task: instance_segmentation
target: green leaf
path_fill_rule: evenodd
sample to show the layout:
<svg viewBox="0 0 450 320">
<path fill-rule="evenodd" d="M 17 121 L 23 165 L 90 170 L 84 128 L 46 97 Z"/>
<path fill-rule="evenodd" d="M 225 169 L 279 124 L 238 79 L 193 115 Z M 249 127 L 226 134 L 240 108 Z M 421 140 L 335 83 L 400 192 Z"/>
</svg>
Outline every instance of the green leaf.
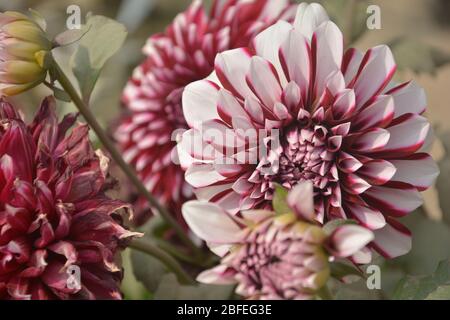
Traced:
<svg viewBox="0 0 450 320">
<path fill-rule="evenodd" d="M 446 196 L 450 187 L 450 181 L 448 178 L 450 175 L 450 131 L 446 131 L 444 132 L 439 132 L 439 137 L 444 146 L 445 151 L 445 155 L 439 163 L 440 175 L 437 177 L 436 184 L 439 194 L 439 203 L 441 208 L 444 215 L 444 221 L 450 226 L 450 197 Z"/>
<path fill-rule="evenodd" d="M 427 73 L 434 74 L 437 68 L 450 62 L 450 54 L 434 47 L 410 38 L 397 38 L 389 44 L 395 57 L 398 69 L 403 70 L 411 70 L 418 73 Z"/>
<path fill-rule="evenodd" d="M 83 28 L 81 29 L 75 29 L 67 30 L 59 34 L 54 38 L 54 42 L 59 46 L 67 46 L 73 44 L 78 41 L 81 40 L 82 37 L 89 32 L 89 29 Z"/>
<path fill-rule="evenodd" d="M 164 275 L 168 274 L 168 271 L 164 264 L 157 259 L 153 257 L 137 251 L 134 249 L 131 253 L 131 259 L 135 278 L 143 284 L 149 292 L 154 292 L 159 286 L 162 279 Z"/>
<path fill-rule="evenodd" d="M 358 0 L 355 2 L 353 7 L 351 7 L 352 3 L 347 0 L 321 0 L 320 3 L 324 6 L 332 21 L 335 22 L 344 33 L 351 32 L 348 36 L 350 41 L 347 45 L 351 44 L 358 40 L 367 30 L 367 20 L 368 16 L 367 13 L 368 1 L 364 0 Z M 350 22 L 351 21 L 352 26 L 349 26 Z M 351 27 L 351 31 L 347 30 Z"/>
<path fill-rule="evenodd" d="M 450 285 L 446 286 L 443 286 L 439 287 L 426 298 L 426 300 L 450 300 Z"/>
<path fill-rule="evenodd" d="M 63 90 L 56 87 L 53 87 L 52 89 L 54 97 L 59 100 L 65 102 L 71 102 L 71 99 L 69 95 Z"/>
<path fill-rule="evenodd" d="M 428 276 L 407 276 L 400 281 L 393 295 L 393 299 L 400 300 L 421 300 L 426 299 L 429 295 L 437 290 L 442 286 L 446 285 L 450 280 L 450 260 L 445 260 L 440 263 L 434 273 Z"/>
<path fill-rule="evenodd" d="M 161 280 L 160 285 L 154 295 L 154 300 L 224 300 L 229 299 L 233 293 L 233 286 L 227 285 L 213 285 L 201 284 L 194 286 L 180 285 L 177 280 L 174 274 L 166 274 Z"/>
<path fill-rule="evenodd" d="M 81 29 L 85 31 L 88 30 L 84 36 L 80 39 L 78 47 L 71 59 L 72 70 L 77 79 L 82 96 L 84 101 L 89 101 L 91 95 L 101 71 L 105 64 L 120 48 L 123 44 L 127 35 L 127 31 L 123 25 L 109 18 L 97 15 L 93 16 L 88 15 L 86 25 Z"/>
<path fill-rule="evenodd" d="M 273 198 L 273 206 L 276 213 L 280 215 L 292 212 L 292 209 L 290 209 L 287 203 L 287 200 L 288 190 L 283 187 L 280 185 L 276 184 L 275 186 L 275 190 Z"/>
</svg>

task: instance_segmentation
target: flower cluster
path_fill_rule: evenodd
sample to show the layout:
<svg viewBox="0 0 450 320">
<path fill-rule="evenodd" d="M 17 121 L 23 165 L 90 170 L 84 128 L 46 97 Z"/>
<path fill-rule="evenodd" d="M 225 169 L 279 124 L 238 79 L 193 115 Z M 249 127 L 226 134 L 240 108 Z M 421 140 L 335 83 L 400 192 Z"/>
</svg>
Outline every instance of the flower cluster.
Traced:
<svg viewBox="0 0 450 320">
<path fill-rule="evenodd" d="M 126 109 L 115 134 L 126 160 L 135 167 L 147 188 L 156 195 L 174 212 L 179 216 L 182 203 L 193 196 L 189 185 L 185 183 L 183 170 L 172 161 L 175 144 L 173 137 L 174 130 L 188 128 L 182 114 L 181 97 L 185 86 L 192 82 L 206 77 L 213 71 L 216 54 L 225 50 L 246 46 L 256 34 L 280 19 L 292 20 L 295 15 L 295 6 L 290 4 L 289 0 L 214 0 L 209 15 L 200 0 L 195 0 L 186 11 L 178 15 L 165 32 L 151 37 L 144 48 L 144 52 L 147 56 L 144 62 L 136 68 L 123 93 L 123 102 Z M 137 210 L 137 222 L 142 224 L 148 217 L 148 211 Z M 136 205 L 145 209 L 145 202 L 142 198 Z"/>
<path fill-rule="evenodd" d="M 239 48 L 218 54 L 215 60 L 215 72 L 208 78 L 188 85 L 183 94 L 183 110 L 185 118 L 191 129 L 184 133 L 178 147 L 181 163 L 186 169 L 186 179 L 195 189 L 195 193 L 200 200 L 214 202 L 232 214 L 255 208 L 270 208 L 276 183 L 290 189 L 302 181 L 311 181 L 313 185 L 317 221 L 323 224 L 333 219 L 352 219 L 374 232 L 375 237 L 370 246 L 384 256 L 392 258 L 407 253 L 411 247 L 410 231 L 396 220 L 419 207 L 422 203 L 420 192 L 431 186 L 439 171 L 432 158 L 424 151 L 431 125 L 421 114 L 426 110 L 425 92 L 413 82 L 396 85 L 392 80 L 396 67 L 391 51 L 387 46 L 374 47 L 363 54 L 355 49 L 343 50 L 343 37 L 338 27 L 330 21 L 323 7 L 317 4 L 300 4 L 293 24 L 281 20 L 257 35 L 249 48 Z M 275 143 L 270 134 L 275 128 L 279 133 L 279 143 Z M 371 260 L 369 252 L 356 262 L 366 263 Z M 263 157 L 258 156 L 262 142 L 268 151 Z M 221 133 L 222 139 L 214 139 L 208 132 Z M 267 132 L 267 137 L 259 139 L 260 131 Z"/>
<path fill-rule="evenodd" d="M 100 152 L 94 152 L 88 138 L 88 126 L 80 124 L 74 127 L 70 134 L 66 134 L 76 121 L 76 115 L 67 115 L 59 124 L 55 112 L 54 100 L 48 97 L 42 104 L 33 122 L 27 126 L 9 103 L 4 100 L 0 101 L 0 299 L 120 299 L 119 282 L 121 278 L 121 270 L 115 259 L 122 242 L 135 234 L 124 229 L 121 224 L 120 209 L 130 210 L 128 204 L 110 198 L 104 193 L 113 186 L 108 176 L 108 159 Z M 79 272 L 74 274 L 74 265 Z"/>
<path fill-rule="evenodd" d="M 285 212 L 274 212 L 266 210 L 255 210 L 243 211 L 240 217 L 230 215 L 215 204 L 197 201 L 187 202 L 183 207 L 183 214 L 190 228 L 201 238 L 206 241 L 209 247 L 222 258 L 220 265 L 204 272 L 197 277 L 199 282 L 218 284 L 237 284 L 236 293 L 248 299 L 312 299 L 326 283 L 330 275 L 329 260 L 333 257 L 346 257 L 356 254 L 374 238 L 372 232 L 360 226 L 350 224 L 339 226 L 329 235 L 316 223 L 313 201 L 313 186 L 311 182 L 302 182 L 294 187 L 288 195 Z"/>
</svg>

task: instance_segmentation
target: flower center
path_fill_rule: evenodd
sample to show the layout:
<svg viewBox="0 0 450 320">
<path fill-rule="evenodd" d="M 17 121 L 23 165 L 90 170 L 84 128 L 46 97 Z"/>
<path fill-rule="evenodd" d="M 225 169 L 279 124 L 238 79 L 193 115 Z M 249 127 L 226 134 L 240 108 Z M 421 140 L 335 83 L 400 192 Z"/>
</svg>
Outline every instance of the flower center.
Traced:
<svg viewBox="0 0 450 320">
<path fill-rule="evenodd" d="M 337 172 L 334 165 L 335 153 L 340 147 L 342 140 L 331 135 L 329 130 L 323 126 L 315 124 L 310 124 L 303 126 L 296 124 L 287 129 L 283 136 L 281 144 L 282 148 L 279 158 L 279 169 L 276 178 L 277 182 L 290 189 L 292 187 L 300 181 L 308 180 L 313 182 L 315 188 L 327 194 L 330 182 L 337 181 Z"/>
</svg>

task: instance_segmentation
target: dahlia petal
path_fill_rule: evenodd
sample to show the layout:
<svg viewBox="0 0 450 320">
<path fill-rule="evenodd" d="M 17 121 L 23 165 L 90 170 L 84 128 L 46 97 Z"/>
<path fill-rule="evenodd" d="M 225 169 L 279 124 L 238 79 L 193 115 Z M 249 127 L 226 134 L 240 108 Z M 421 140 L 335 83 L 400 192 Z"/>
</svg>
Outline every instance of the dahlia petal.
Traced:
<svg viewBox="0 0 450 320">
<path fill-rule="evenodd" d="M 349 115 L 352 114 L 355 109 L 355 105 L 356 101 L 355 92 L 350 89 L 346 89 L 339 93 L 332 107 L 334 118 L 338 119 L 345 118 Z"/>
<path fill-rule="evenodd" d="M 372 185 L 382 185 L 391 180 L 391 178 L 395 175 L 396 171 L 396 166 L 392 163 L 385 160 L 380 159 L 376 159 L 368 162 L 364 164 L 362 168 L 358 170 L 357 174 L 361 176 Z"/>
<path fill-rule="evenodd" d="M 196 280 L 201 283 L 221 285 L 229 285 L 237 283 L 234 277 L 235 272 L 227 267 L 228 266 L 220 265 L 215 268 L 204 271 L 197 276 Z"/>
<path fill-rule="evenodd" d="M 426 95 L 424 89 L 419 86 L 414 82 L 408 82 L 400 85 L 390 90 L 386 93 L 392 96 L 394 100 L 395 110 L 395 119 L 407 113 L 422 114 L 426 109 L 427 102 L 426 101 Z"/>
<path fill-rule="evenodd" d="M 290 32 L 292 29 L 292 24 L 282 20 L 269 27 L 260 33 L 254 38 L 253 42 L 253 46 L 257 55 L 271 62 L 280 78 L 280 81 L 283 86 L 286 84 L 286 80 L 280 61 L 279 56 L 279 52 L 280 48 L 285 41 L 288 37 Z"/>
<path fill-rule="evenodd" d="M 235 117 L 248 118 L 248 116 L 244 109 L 234 96 L 227 90 L 222 89 L 219 91 L 219 95 L 217 109 L 219 115 L 222 120 L 228 124 L 232 124 L 232 119 Z"/>
<path fill-rule="evenodd" d="M 219 244 L 235 243 L 240 241 L 240 227 L 230 218 L 226 212 L 221 209 L 218 205 L 196 201 L 189 201 L 183 205 L 182 211 L 184 219 L 194 233 L 202 239 L 208 242 Z"/>
<path fill-rule="evenodd" d="M 388 222 L 384 228 L 374 231 L 375 237 L 372 243 L 373 248 L 379 253 L 387 258 L 395 258 L 399 256 L 403 255 L 407 253 L 411 250 L 412 243 L 411 232 L 404 226 L 400 223 L 392 219 L 389 219 Z"/>
<path fill-rule="evenodd" d="M 313 197 L 313 184 L 309 181 L 307 182 L 301 182 L 294 187 L 288 194 L 287 198 L 287 202 L 289 206 L 300 219 L 308 221 L 314 221 L 315 217 Z"/>
<path fill-rule="evenodd" d="M 204 141 L 201 132 L 195 129 L 190 129 L 182 134 L 179 142 L 177 145 L 177 155 L 181 165 L 183 168 L 187 168 L 196 161 L 200 160 L 201 161 L 213 160 L 217 154 L 215 150 L 212 146 L 208 146 Z"/>
<path fill-rule="evenodd" d="M 233 183 L 222 183 L 224 184 L 211 185 L 211 186 L 196 188 L 194 192 L 198 200 L 209 201 L 214 197 L 233 187 Z"/>
<path fill-rule="evenodd" d="M 365 153 L 378 151 L 383 149 L 389 143 L 390 139 L 390 132 L 387 130 L 379 128 L 375 128 L 370 130 L 365 133 L 359 135 L 355 140 L 352 146 L 352 148 L 360 152 L 365 152 Z"/>
<path fill-rule="evenodd" d="M 202 80 L 190 84 L 186 87 L 183 93 L 183 110 L 184 116 L 189 126 L 193 127 L 197 127 L 204 121 L 218 118 L 217 110 L 218 94 L 218 89 L 217 85 L 210 81 L 206 80 Z"/>
<path fill-rule="evenodd" d="M 346 191 L 352 194 L 356 195 L 364 193 L 367 190 L 371 187 L 370 183 L 369 183 L 365 180 L 356 174 L 348 173 L 350 174 L 345 175 L 343 179 L 344 184 Z"/>
<path fill-rule="evenodd" d="M 430 124 L 425 117 L 417 115 L 409 115 L 402 122 L 388 128 L 387 129 L 390 135 L 390 138 L 387 144 L 382 148 L 381 152 L 382 152 L 390 157 L 395 157 L 401 155 L 407 155 L 415 152 L 420 149 L 423 145 L 430 129 Z"/>
<path fill-rule="evenodd" d="M 242 201 L 241 195 L 237 193 L 232 190 L 226 192 L 215 199 L 215 203 L 221 207 L 224 210 L 230 214 L 235 215 L 242 209 L 248 209 L 246 208 L 242 208 L 241 203 L 241 199 Z"/>
<path fill-rule="evenodd" d="M 232 247 L 232 245 L 226 244 L 221 244 L 207 243 L 208 248 L 216 255 L 220 257 L 224 257 L 229 252 Z"/>
<path fill-rule="evenodd" d="M 347 85 L 349 85 L 355 78 L 357 74 L 364 56 L 360 51 L 354 48 L 349 48 L 345 53 L 343 59 L 342 67 L 341 69 L 344 76 L 346 86 Z"/>
<path fill-rule="evenodd" d="M 319 4 L 315 3 L 309 4 L 305 3 L 301 3 L 298 7 L 296 17 L 294 23 L 295 28 L 301 31 L 306 38 L 311 39 L 314 31 L 323 23 L 330 20 L 329 19 L 328 15 L 323 7 Z"/>
<path fill-rule="evenodd" d="M 374 239 L 373 233 L 369 230 L 365 228 L 355 225 L 345 225 L 339 227 L 334 230 L 329 239 L 331 252 L 334 256 L 339 257 L 348 257 L 358 252 Z"/>
<path fill-rule="evenodd" d="M 239 49 L 235 49 L 223 52 L 217 55 L 215 61 L 215 69 L 217 76 L 224 88 L 232 92 L 236 96 L 242 99 L 243 97 L 254 96 L 252 93 L 245 80 L 246 75 L 250 69 L 251 55 L 247 48 L 241 48 Z M 201 110 L 203 110 L 205 106 L 201 106 Z"/>
<path fill-rule="evenodd" d="M 254 122 L 258 123 L 259 124 L 264 124 L 264 116 L 263 109 L 259 101 L 255 98 L 249 97 L 245 99 L 245 103 L 244 107 L 246 112 L 247 112 Z"/>
<path fill-rule="evenodd" d="M 326 86 L 326 80 L 330 74 L 340 69 L 342 63 L 343 51 L 343 37 L 341 32 L 337 26 L 332 21 L 327 21 L 317 28 L 314 33 L 313 44 L 315 51 L 312 55 L 316 58 L 315 65 L 315 93 L 320 95 L 324 90 Z"/>
<path fill-rule="evenodd" d="M 365 206 L 358 204 L 349 202 L 345 205 L 346 213 L 354 218 L 362 225 L 372 230 L 379 229 L 385 227 L 386 221 L 382 213 L 376 209 Z"/>
<path fill-rule="evenodd" d="M 275 70 L 272 64 L 268 61 L 256 56 L 251 58 L 250 69 L 248 74 L 246 78 L 249 86 L 255 94 L 260 100 L 268 109 L 272 109 L 276 102 L 280 101 L 281 93 L 281 87 Z"/>
<path fill-rule="evenodd" d="M 288 83 L 295 83 L 300 89 L 301 96 L 304 101 L 306 101 L 310 82 L 312 65 L 310 45 L 308 39 L 306 39 L 300 31 L 296 29 L 292 29 L 289 33 L 289 35 L 280 48 L 280 58 Z"/>
<path fill-rule="evenodd" d="M 384 96 L 382 95 L 377 97 L 375 101 L 371 105 L 367 107 L 358 114 L 355 119 L 352 123 L 353 130 L 363 130 L 371 128 L 380 127 L 385 127 L 391 122 L 394 117 L 394 99 L 390 96 Z"/>
<path fill-rule="evenodd" d="M 185 175 L 186 181 L 190 183 L 194 187 L 198 188 L 199 187 L 203 187 L 225 180 L 225 178 L 216 171 L 213 164 L 194 164 L 188 168 Z"/>
<path fill-rule="evenodd" d="M 353 263 L 358 264 L 367 264 L 371 262 L 372 260 L 372 252 L 369 248 L 365 247 L 366 248 L 363 248 L 351 256 L 350 259 Z"/>
<path fill-rule="evenodd" d="M 372 98 L 383 90 L 392 78 L 396 69 L 396 65 L 391 51 L 388 46 L 381 45 L 383 46 L 378 46 L 371 49 L 366 53 L 361 66 L 354 86 L 356 94 L 356 100 L 357 108 L 361 108 Z"/>
<path fill-rule="evenodd" d="M 396 172 L 391 180 L 407 183 L 417 188 L 421 191 L 428 189 L 432 185 L 439 174 L 439 168 L 431 156 L 423 153 L 418 153 L 407 158 L 396 160 L 389 160 L 396 168 Z"/>
<path fill-rule="evenodd" d="M 378 186 L 374 186 L 366 191 L 362 196 L 365 201 L 372 206 L 379 209 L 383 212 L 393 216 L 403 216 L 413 211 L 422 205 L 423 201 L 419 192 L 413 187 L 401 189 L 391 188 Z"/>
</svg>

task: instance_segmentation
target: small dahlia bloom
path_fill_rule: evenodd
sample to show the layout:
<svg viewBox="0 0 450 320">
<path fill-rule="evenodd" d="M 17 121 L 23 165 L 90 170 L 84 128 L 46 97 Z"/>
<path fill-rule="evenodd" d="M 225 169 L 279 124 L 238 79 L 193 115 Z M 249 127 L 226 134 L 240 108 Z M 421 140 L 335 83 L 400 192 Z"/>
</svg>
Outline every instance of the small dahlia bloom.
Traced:
<svg viewBox="0 0 450 320">
<path fill-rule="evenodd" d="M 17 12 L 0 13 L 0 94 L 8 96 L 15 95 L 27 90 L 39 84 L 45 80 L 47 71 L 43 65 L 43 60 L 46 53 L 52 49 L 52 43 L 47 38 L 45 33 L 39 25 L 27 16 Z"/>
<path fill-rule="evenodd" d="M 129 210 L 129 206 L 121 201 L 109 198 L 105 193 L 112 185 L 108 180 L 108 159 L 99 152 L 95 153 L 88 139 L 88 126 L 79 124 L 67 133 L 76 120 L 76 116 L 68 115 L 59 124 L 54 109 L 54 100 L 48 97 L 41 106 L 33 122 L 27 126 L 9 103 L 4 100 L 0 100 L 0 299 L 120 299 L 119 285 L 122 270 L 116 262 L 117 254 L 123 242 L 134 234 L 121 227 L 120 209 Z"/>
<path fill-rule="evenodd" d="M 295 15 L 295 6 L 290 4 L 290 0 L 214 0 L 209 14 L 200 0 L 194 0 L 186 11 L 178 15 L 165 32 L 152 36 L 144 48 L 144 52 L 147 56 L 143 63 L 136 68 L 123 93 L 123 102 L 125 110 L 115 134 L 126 160 L 133 165 L 148 189 L 155 194 L 175 213 L 180 216 L 181 204 L 192 196 L 192 189 L 185 183 L 183 170 L 173 162 L 172 155 L 176 143 L 172 137 L 175 130 L 188 128 L 182 114 L 181 97 L 185 86 L 210 74 L 214 68 L 214 60 L 217 53 L 230 49 L 248 45 L 253 36 L 280 19 L 292 20 Z M 138 222 L 144 222 L 148 216 L 138 210 L 137 215 Z M 141 198 L 140 203 L 144 209 L 146 203 Z"/>
<path fill-rule="evenodd" d="M 186 179 L 194 188 L 198 199 L 214 202 L 231 213 L 257 208 L 269 208 L 276 182 L 289 189 L 302 181 L 313 181 L 317 221 L 321 223 L 336 219 L 351 219 L 374 232 L 376 239 L 369 245 L 384 256 L 392 258 L 408 253 L 411 246 L 411 233 L 396 219 L 410 213 L 422 204 L 420 192 L 431 186 L 439 172 L 436 164 L 423 148 L 430 131 L 430 123 L 421 115 L 426 109 L 426 100 L 424 90 L 412 82 L 396 85 L 392 81 L 396 66 L 390 49 L 386 46 L 375 47 L 363 54 L 355 49 L 343 50 L 343 35 L 319 4 L 301 4 L 293 24 L 281 21 L 256 36 L 251 47 L 231 50 L 219 54 L 215 61 L 215 71 L 210 77 L 187 86 L 183 94 L 183 109 L 185 117 L 191 129 L 184 133 L 177 147 L 181 163 L 186 169 Z M 371 256 L 365 256 L 360 262 L 367 262 Z"/>
<path fill-rule="evenodd" d="M 251 210 L 242 212 L 239 218 L 228 213 L 216 204 L 197 201 L 189 201 L 183 207 L 183 215 L 189 226 L 197 236 L 205 240 L 211 249 L 221 257 L 221 264 L 200 274 L 196 280 L 204 283 L 219 284 L 237 284 L 236 293 L 248 299 L 312 299 L 326 283 L 330 276 L 330 261 L 337 257 L 342 258 L 355 254 L 367 245 L 373 238 L 372 232 L 365 228 L 355 225 L 343 225 L 334 229 L 330 235 L 314 220 L 313 190 L 312 182 L 301 182 L 287 195 L 287 206 L 289 210 L 283 213 L 277 213 L 266 210 Z"/>
</svg>

